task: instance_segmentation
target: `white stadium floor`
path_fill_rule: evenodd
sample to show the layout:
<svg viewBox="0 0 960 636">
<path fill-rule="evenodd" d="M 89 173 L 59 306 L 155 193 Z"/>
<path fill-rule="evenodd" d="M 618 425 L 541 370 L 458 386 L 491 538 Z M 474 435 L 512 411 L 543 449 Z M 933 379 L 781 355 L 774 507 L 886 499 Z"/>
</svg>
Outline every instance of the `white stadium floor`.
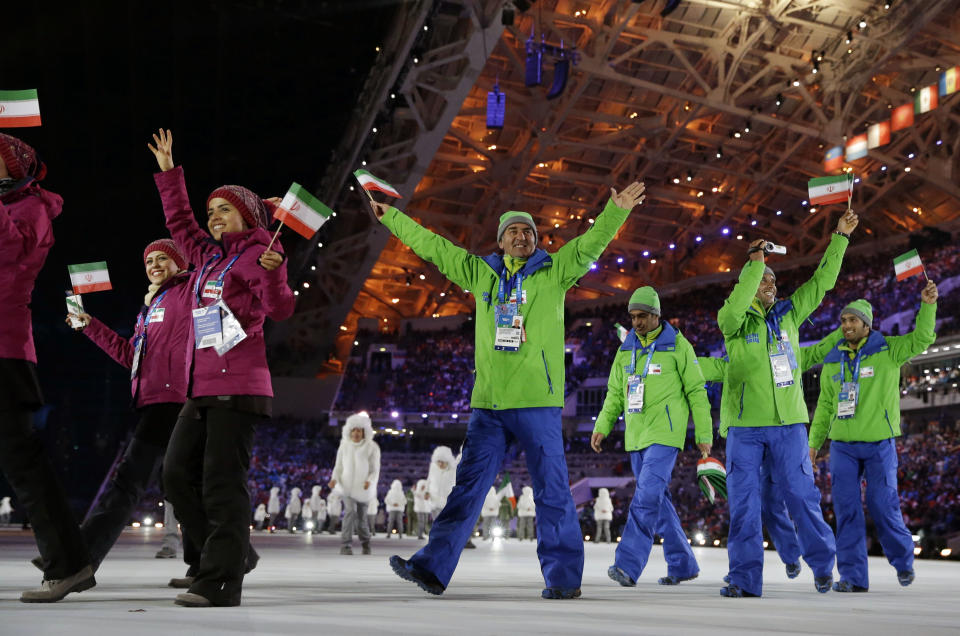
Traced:
<svg viewBox="0 0 960 636">
<path fill-rule="evenodd" d="M 612 562 L 614 545 L 587 544 L 582 598 L 574 601 L 547 601 L 539 598 L 542 584 L 533 543 L 475 541 L 479 549 L 466 551 L 445 595 L 431 598 L 414 585 L 396 578 L 387 564 L 389 554 L 409 556 L 421 541 L 374 538 L 372 556 L 339 556 L 339 537 L 256 533 L 253 540 L 262 557 L 258 568 L 246 578 L 243 605 L 235 608 L 189 609 L 172 604 L 176 591 L 165 586 L 168 578 L 184 574 L 180 560 L 152 558 L 160 543 L 160 530 L 128 530 L 99 570 L 97 587 L 51 605 L 22 604 L 17 600 L 21 590 L 39 584 L 40 574 L 28 561 L 37 553 L 30 533 L 0 530 L 0 635 L 75 634 L 105 636 L 204 634 L 548 634 L 776 634 L 832 635 L 853 634 L 911 636 L 958 633 L 960 562 L 917 560 L 917 581 L 907 589 L 898 586 L 893 569 L 881 558 L 871 558 L 871 590 L 865 594 L 817 594 L 807 567 L 797 580 L 788 580 L 777 556 L 767 551 L 763 599 L 724 599 L 718 595 L 727 566 L 726 551 L 718 548 L 696 548 L 702 571 L 698 579 L 675 587 L 660 587 L 655 580 L 667 572 L 659 546 L 655 546 L 649 566 L 636 588 L 622 588 L 608 579 L 605 571 Z"/>
</svg>

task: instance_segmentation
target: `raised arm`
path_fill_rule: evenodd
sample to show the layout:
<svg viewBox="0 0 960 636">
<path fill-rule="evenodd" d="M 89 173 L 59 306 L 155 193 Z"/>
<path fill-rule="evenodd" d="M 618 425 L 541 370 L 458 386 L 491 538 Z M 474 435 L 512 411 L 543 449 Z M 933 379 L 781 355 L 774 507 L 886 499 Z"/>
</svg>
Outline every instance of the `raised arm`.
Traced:
<svg viewBox="0 0 960 636">
<path fill-rule="evenodd" d="M 601 214 L 597 216 L 593 225 L 583 234 L 566 243 L 552 258 L 559 274 L 561 283 L 566 289 L 577 282 L 589 269 L 591 264 L 597 260 L 616 235 L 632 209 L 643 202 L 645 198 L 645 187 L 643 183 L 634 182 L 619 193 L 611 187 L 611 196 Z"/>
<path fill-rule="evenodd" d="M 82 330 L 85 335 L 115 361 L 119 364 L 128 369 L 132 368 L 135 349 L 132 342 L 120 336 L 96 318 L 91 316 L 88 325 Z"/>
<path fill-rule="evenodd" d="M 829 244 L 813 276 L 796 290 L 790 298 L 793 304 L 792 310 L 798 324 L 805 320 L 821 303 L 826 293 L 834 288 L 841 267 L 844 254 L 849 242 L 848 235 L 858 226 L 858 217 L 852 210 L 848 210 L 838 221 L 836 233 L 832 234 Z"/>
<path fill-rule="evenodd" d="M 718 312 L 717 319 L 718 325 L 724 337 L 730 337 L 737 333 L 745 320 L 746 314 L 752 303 L 763 277 L 765 266 L 763 258 L 763 251 L 750 253 L 750 258 L 741 271 L 738 281 Z"/>
<path fill-rule="evenodd" d="M 842 337 L 842 330 L 837 328 L 817 343 L 800 349 L 800 366 L 801 372 L 805 372 L 814 366 L 821 364 L 828 353 L 838 342 Z"/>
<path fill-rule="evenodd" d="M 264 253 L 259 260 L 260 265 L 263 270 L 260 276 L 251 282 L 251 290 L 259 299 L 268 317 L 275 321 L 281 321 L 290 317 L 294 313 L 296 299 L 287 282 L 287 266 L 279 242 L 275 242 L 273 250 Z M 275 254 L 276 258 L 271 257 Z"/>
<path fill-rule="evenodd" d="M 911 332 L 902 336 L 896 336 L 888 337 L 887 340 L 891 355 L 897 365 L 901 365 L 922 352 L 935 342 L 936 338 L 935 328 L 936 322 L 936 304 L 938 297 L 937 285 L 932 280 L 928 280 L 927 284 L 921 293 L 921 301 L 920 308 L 915 319 L 915 327 Z"/>
</svg>

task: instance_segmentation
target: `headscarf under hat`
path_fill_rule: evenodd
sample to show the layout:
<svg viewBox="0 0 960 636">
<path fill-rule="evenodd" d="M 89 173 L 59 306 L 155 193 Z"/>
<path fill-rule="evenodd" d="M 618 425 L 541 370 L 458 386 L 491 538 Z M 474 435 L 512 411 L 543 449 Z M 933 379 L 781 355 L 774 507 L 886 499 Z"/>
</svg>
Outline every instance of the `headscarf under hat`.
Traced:
<svg viewBox="0 0 960 636">
<path fill-rule="evenodd" d="M 10 176 L 18 180 L 31 177 L 36 181 L 41 181 L 46 175 L 46 166 L 40 159 L 35 149 L 18 138 L 0 132 L 0 156 L 6 166 Z"/>
<path fill-rule="evenodd" d="M 171 259 L 178 267 L 182 271 L 186 270 L 188 265 L 186 258 L 173 240 L 164 238 L 156 240 L 147 245 L 143 253 L 143 259 L 145 264 L 148 255 L 152 252 L 159 251 L 163 253 Z"/>
<path fill-rule="evenodd" d="M 235 185 L 225 185 L 216 189 L 208 196 L 207 203 L 208 208 L 211 200 L 218 197 L 226 200 L 237 208 L 242 217 L 250 228 L 267 228 L 270 222 L 270 213 L 276 206 L 269 202 L 263 200 L 249 189 Z"/>
</svg>

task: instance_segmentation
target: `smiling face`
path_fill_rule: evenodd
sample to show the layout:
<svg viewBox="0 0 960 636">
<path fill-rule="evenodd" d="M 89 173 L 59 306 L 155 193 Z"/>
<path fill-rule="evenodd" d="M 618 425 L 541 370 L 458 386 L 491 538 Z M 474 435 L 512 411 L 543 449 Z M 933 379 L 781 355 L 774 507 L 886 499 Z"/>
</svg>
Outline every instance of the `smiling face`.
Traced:
<svg viewBox="0 0 960 636">
<path fill-rule="evenodd" d="M 864 338 L 868 336 L 871 328 L 863 322 L 860 318 L 852 314 L 847 313 L 841 315 L 841 328 L 845 339 L 850 345 L 854 345 Z"/>
<path fill-rule="evenodd" d="M 642 336 L 655 329 L 659 326 L 659 316 L 642 310 L 631 310 L 629 313 L 631 319 L 631 323 L 638 336 Z"/>
<path fill-rule="evenodd" d="M 529 224 L 517 222 L 509 225 L 505 230 L 498 244 L 505 254 L 509 255 L 514 258 L 528 258 L 532 255 L 536 248 L 535 234 L 533 229 Z"/>
<path fill-rule="evenodd" d="M 220 197 L 215 197 L 209 201 L 207 212 L 208 214 L 208 228 L 212 237 L 216 240 L 220 240 L 223 233 L 230 232 L 238 232 L 249 228 L 237 208 L 225 199 Z"/>
<path fill-rule="evenodd" d="M 160 285 L 167 281 L 169 278 L 179 272 L 179 268 L 173 260 L 162 251 L 151 251 L 147 256 L 144 262 L 147 277 L 151 284 Z"/>
<path fill-rule="evenodd" d="M 758 289 L 756 296 L 765 308 L 769 308 L 775 303 L 777 290 L 776 282 L 776 278 L 769 274 L 764 274 Z"/>
<path fill-rule="evenodd" d="M 350 438 L 352 442 L 357 443 L 361 442 L 364 438 L 364 432 L 363 428 L 354 428 L 350 430 Z"/>
</svg>

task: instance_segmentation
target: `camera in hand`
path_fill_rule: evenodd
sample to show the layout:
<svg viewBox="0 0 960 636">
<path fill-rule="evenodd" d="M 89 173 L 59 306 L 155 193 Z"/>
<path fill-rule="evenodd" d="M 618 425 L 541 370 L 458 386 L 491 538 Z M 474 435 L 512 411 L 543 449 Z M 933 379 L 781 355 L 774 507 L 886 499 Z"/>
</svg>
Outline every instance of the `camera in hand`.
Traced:
<svg viewBox="0 0 960 636">
<path fill-rule="evenodd" d="M 787 252 L 787 247 L 780 245 L 767 241 L 762 244 L 761 247 L 765 254 L 776 254 L 785 255 Z"/>
</svg>

